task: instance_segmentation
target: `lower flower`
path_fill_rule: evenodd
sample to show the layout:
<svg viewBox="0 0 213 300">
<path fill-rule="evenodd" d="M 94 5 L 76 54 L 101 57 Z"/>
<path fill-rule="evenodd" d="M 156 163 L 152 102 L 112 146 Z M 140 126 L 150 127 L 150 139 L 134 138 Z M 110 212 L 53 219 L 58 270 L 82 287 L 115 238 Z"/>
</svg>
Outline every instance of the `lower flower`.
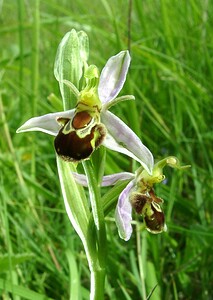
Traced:
<svg viewBox="0 0 213 300">
<path fill-rule="evenodd" d="M 155 195 L 154 188 L 153 189 L 154 184 L 162 182 L 165 178 L 163 174 L 163 168 L 167 165 L 174 168 L 181 169 L 186 168 L 190 166 L 180 166 L 178 159 L 176 157 L 170 156 L 158 162 L 154 166 L 152 174 L 149 174 L 142 166 L 134 173 L 129 173 L 125 172 L 104 176 L 102 182 L 102 186 L 108 186 L 113 185 L 120 180 L 125 180 L 129 179 L 130 181 L 120 194 L 118 200 L 115 213 L 115 219 L 120 237 L 127 241 L 130 239 L 132 232 L 132 227 L 131 223 L 132 219 L 132 209 L 134 209 L 136 213 L 142 216 L 147 230 L 152 233 L 157 234 L 167 230 L 167 227 L 165 221 L 164 213 L 162 209 L 163 200 Z M 87 187 L 87 180 L 85 175 L 78 174 L 74 173 L 75 180 L 80 184 Z"/>
</svg>

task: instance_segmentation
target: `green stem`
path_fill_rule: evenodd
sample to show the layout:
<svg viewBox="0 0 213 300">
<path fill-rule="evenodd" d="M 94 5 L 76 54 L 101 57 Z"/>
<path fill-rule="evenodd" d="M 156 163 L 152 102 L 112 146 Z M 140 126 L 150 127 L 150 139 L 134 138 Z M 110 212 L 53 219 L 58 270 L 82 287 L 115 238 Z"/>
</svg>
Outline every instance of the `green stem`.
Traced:
<svg viewBox="0 0 213 300">
<path fill-rule="evenodd" d="M 97 243 L 98 260 L 92 264 L 91 273 L 91 295 L 90 299 L 92 300 L 99 299 L 103 299 L 104 295 L 105 268 L 106 260 L 106 233 L 104 215 L 101 199 L 100 190 L 97 183 L 93 167 L 91 161 L 84 161 L 83 165 L 87 178 L 91 204 L 93 217 L 94 222 L 96 231 Z M 92 224 L 89 228 L 89 235 L 92 237 L 87 239 L 89 243 L 94 243 L 94 232 Z"/>
<path fill-rule="evenodd" d="M 100 189 L 98 186 L 93 167 L 91 161 L 85 161 L 84 160 L 83 165 L 88 182 L 88 187 L 90 196 L 90 200 L 92 209 L 93 217 L 96 228 L 96 229 L 98 241 L 99 263 L 103 262 L 104 267 L 105 266 L 106 248 L 106 233 L 104 215 L 103 208 L 101 200 Z"/>
<path fill-rule="evenodd" d="M 86 197 L 83 188 L 76 183 L 72 174 L 72 172 L 76 172 L 75 165 L 70 163 L 69 164 L 58 157 L 57 158 L 57 163 L 60 182 L 66 210 L 69 219 L 80 238 L 83 244 L 86 255 L 91 273 L 95 274 L 100 273 L 103 279 L 98 282 L 100 283 L 95 282 L 97 275 L 93 276 L 95 279 L 91 281 L 91 289 L 94 295 L 94 299 L 98 299 L 96 296 L 104 293 L 103 284 L 104 281 L 105 267 L 99 263 L 98 247 L 96 241 L 96 228 L 88 206 L 87 205 Z M 99 299 L 104 299 L 100 297 L 99 295 Z M 93 300 L 92 296 L 90 300 Z"/>
<path fill-rule="evenodd" d="M 90 296 L 90 300 L 103 300 L 104 298 L 104 293 L 105 275 L 105 269 L 101 269 L 99 270 L 95 270 L 91 272 L 91 283 Z"/>
</svg>

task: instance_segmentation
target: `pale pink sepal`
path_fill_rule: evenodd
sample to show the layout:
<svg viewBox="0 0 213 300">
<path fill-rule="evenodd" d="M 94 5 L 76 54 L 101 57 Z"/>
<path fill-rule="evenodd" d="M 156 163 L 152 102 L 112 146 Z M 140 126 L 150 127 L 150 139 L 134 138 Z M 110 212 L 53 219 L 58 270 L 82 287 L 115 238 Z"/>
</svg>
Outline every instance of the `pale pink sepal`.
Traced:
<svg viewBox="0 0 213 300">
<path fill-rule="evenodd" d="M 22 132 L 35 131 L 39 131 L 55 136 L 57 135 L 61 127 L 59 123 L 57 121 L 58 118 L 73 118 L 74 114 L 74 109 L 71 110 L 53 113 L 51 113 L 37 117 L 34 117 L 25 122 L 22 126 L 18 128 L 16 132 L 18 133 Z"/>
<path fill-rule="evenodd" d="M 126 50 L 122 51 L 116 55 L 111 57 L 107 62 L 101 73 L 100 78 L 99 86 L 98 87 L 98 91 L 99 97 L 102 103 L 103 104 L 107 103 L 114 99 L 118 95 L 122 88 L 125 82 L 131 59 L 128 51 Z"/>
<path fill-rule="evenodd" d="M 108 131 L 108 133 L 104 141 L 104 146 L 110 149 L 127 155 L 138 161 L 144 168 L 150 174 L 152 174 L 153 167 L 154 165 L 154 161 L 153 156 L 149 149 L 145 146 L 134 132 L 120 119 L 109 111 L 101 113 L 101 120 L 105 125 Z"/>
<path fill-rule="evenodd" d="M 130 239 L 132 232 L 132 227 L 131 223 L 132 219 L 132 206 L 129 200 L 129 195 L 131 192 L 131 190 L 134 185 L 134 180 L 132 180 L 121 193 L 119 197 L 117 207 L 116 205 L 115 218 L 116 224 L 118 228 L 119 236 L 126 241 Z"/>
<path fill-rule="evenodd" d="M 110 175 L 103 176 L 101 186 L 110 186 L 115 185 L 118 181 L 123 180 L 129 180 L 134 178 L 135 176 L 134 174 L 127 172 L 120 172 L 122 173 L 117 173 Z M 73 174 L 74 178 L 77 183 L 85 187 L 89 186 L 88 185 L 86 176 L 84 174 L 74 173 Z"/>
</svg>

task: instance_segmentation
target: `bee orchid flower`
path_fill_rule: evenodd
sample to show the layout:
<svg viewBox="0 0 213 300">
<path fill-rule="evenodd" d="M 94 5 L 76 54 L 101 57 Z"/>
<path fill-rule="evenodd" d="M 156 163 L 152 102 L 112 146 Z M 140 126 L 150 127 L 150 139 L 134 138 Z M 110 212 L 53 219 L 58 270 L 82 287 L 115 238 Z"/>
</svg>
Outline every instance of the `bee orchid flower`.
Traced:
<svg viewBox="0 0 213 300">
<path fill-rule="evenodd" d="M 182 169 L 189 166 L 180 166 L 178 159 L 172 156 L 170 156 L 156 163 L 153 168 L 152 174 L 150 174 L 142 166 L 133 173 L 123 172 L 105 176 L 103 176 L 102 182 L 102 186 L 110 186 L 121 180 L 130 180 L 126 187 L 124 189 L 119 195 L 115 213 L 115 219 L 120 237 L 126 241 L 130 239 L 132 232 L 132 227 L 131 223 L 132 219 L 132 209 L 138 214 L 142 216 L 147 230 L 152 233 L 156 234 L 167 230 L 164 214 L 162 208 L 163 200 L 155 195 L 154 184 L 162 182 L 165 178 L 163 172 L 163 168 L 167 165 L 174 168 Z M 76 181 L 76 182 L 84 186 L 88 186 L 86 177 L 82 174 L 73 173 Z"/>
<path fill-rule="evenodd" d="M 109 149 L 125 154 L 138 161 L 149 174 L 152 174 L 153 164 L 153 157 L 148 148 L 144 145 L 133 131 L 120 119 L 108 110 L 111 106 L 123 100 L 134 100 L 134 96 L 129 95 L 117 97 L 121 90 L 125 82 L 131 59 L 128 51 L 122 51 L 116 55 L 111 57 L 107 62 L 100 75 L 96 66 L 90 65 L 85 71 L 84 76 L 86 83 L 85 87 L 79 92 L 77 88 L 70 82 L 66 80 L 63 82 L 77 95 L 77 103 L 75 108 L 70 110 L 59 112 L 51 113 L 41 116 L 32 118 L 25 122 L 17 131 L 17 133 L 31 131 L 40 131 L 55 136 L 54 143 L 56 152 L 63 160 L 74 162 L 78 162 L 89 158 L 93 151 L 102 144 Z"/>
</svg>

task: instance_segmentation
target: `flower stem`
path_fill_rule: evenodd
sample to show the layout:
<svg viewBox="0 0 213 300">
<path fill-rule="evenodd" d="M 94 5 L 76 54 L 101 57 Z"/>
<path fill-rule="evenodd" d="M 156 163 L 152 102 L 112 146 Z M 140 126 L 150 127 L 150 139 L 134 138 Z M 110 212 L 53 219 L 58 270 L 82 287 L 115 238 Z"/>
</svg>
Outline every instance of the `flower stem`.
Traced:
<svg viewBox="0 0 213 300">
<path fill-rule="evenodd" d="M 89 233 L 90 237 L 87 242 L 94 243 L 94 225 L 95 223 L 97 246 L 97 261 L 92 263 L 91 274 L 91 294 L 90 299 L 93 300 L 97 299 L 99 300 L 103 299 L 104 295 L 105 268 L 106 262 L 106 233 L 104 216 L 102 204 L 101 200 L 100 189 L 97 183 L 94 170 L 91 161 L 84 161 L 83 165 L 87 178 L 91 204 L 93 217 L 94 222 L 89 227 Z"/>
<path fill-rule="evenodd" d="M 91 283 L 90 296 L 90 300 L 103 300 L 104 298 L 104 293 L 105 275 L 105 269 L 101 269 L 99 270 L 95 270 L 91 272 Z"/>
<path fill-rule="evenodd" d="M 87 258 L 91 274 L 91 295 L 90 299 L 93 300 L 98 299 L 102 300 L 104 296 L 105 263 L 105 254 L 103 253 L 105 248 L 104 238 L 100 243 L 97 240 L 99 235 L 96 232 L 96 228 L 93 217 L 87 205 L 86 197 L 83 191 L 83 188 L 76 183 L 72 174 L 72 172 L 76 171 L 75 166 L 71 163 L 69 164 L 58 157 L 57 156 L 57 161 L 59 177 L 66 210 L 69 219 L 82 241 Z M 99 201 L 101 200 L 98 197 L 99 194 L 97 190 L 94 194 L 97 196 L 93 197 Z M 101 234 L 105 235 L 105 226 L 103 231 L 101 229 Z M 102 224 L 99 228 L 103 228 Z M 88 171 L 89 175 L 92 172 Z M 104 219 L 99 218 L 104 222 Z M 104 247 L 99 246 L 100 244 Z M 101 223 L 102 221 L 98 222 Z"/>
</svg>

